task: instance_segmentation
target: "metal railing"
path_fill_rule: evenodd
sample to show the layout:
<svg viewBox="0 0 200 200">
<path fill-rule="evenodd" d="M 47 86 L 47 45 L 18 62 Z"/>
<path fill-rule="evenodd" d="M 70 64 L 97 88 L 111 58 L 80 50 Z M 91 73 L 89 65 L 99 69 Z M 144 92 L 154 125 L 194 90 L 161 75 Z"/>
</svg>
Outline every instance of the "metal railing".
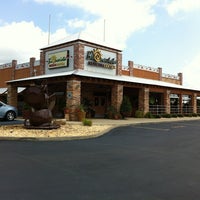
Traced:
<svg viewBox="0 0 200 200">
<path fill-rule="evenodd" d="M 150 112 L 155 115 L 164 114 L 166 113 L 166 106 L 164 105 L 149 105 L 149 112 Z"/>
<path fill-rule="evenodd" d="M 167 110 L 170 110 L 170 114 L 192 114 L 193 112 L 193 106 L 183 105 L 182 107 L 178 106 L 174 106 L 172 105 L 169 107 L 168 107 L 164 105 L 149 105 L 149 112 L 151 112 L 151 113 L 156 115 L 165 114 Z M 200 113 L 200 106 L 197 106 L 197 113 Z"/>
</svg>

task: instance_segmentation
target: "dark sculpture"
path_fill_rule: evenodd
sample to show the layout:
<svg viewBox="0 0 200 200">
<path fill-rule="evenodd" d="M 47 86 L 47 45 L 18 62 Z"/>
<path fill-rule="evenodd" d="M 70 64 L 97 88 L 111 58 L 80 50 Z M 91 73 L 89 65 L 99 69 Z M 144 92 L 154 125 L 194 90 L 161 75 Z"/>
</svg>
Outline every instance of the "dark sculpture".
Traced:
<svg viewBox="0 0 200 200">
<path fill-rule="evenodd" d="M 55 94 L 49 95 L 48 94 L 47 89 L 47 85 L 45 84 L 46 85 L 41 84 L 41 85 L 30 86 L 23 91 L 24 102 L 30 106 L 30 109 L 29 116 L 25 119 L 24 124 L 25 128 L 30 128 L 49 129 L 54 129 L 59 128 L 59 125 L 53 124 L 52 123 L 52 110 L 55 105 L 56 99 L 56 98 Z"/>
</svg>

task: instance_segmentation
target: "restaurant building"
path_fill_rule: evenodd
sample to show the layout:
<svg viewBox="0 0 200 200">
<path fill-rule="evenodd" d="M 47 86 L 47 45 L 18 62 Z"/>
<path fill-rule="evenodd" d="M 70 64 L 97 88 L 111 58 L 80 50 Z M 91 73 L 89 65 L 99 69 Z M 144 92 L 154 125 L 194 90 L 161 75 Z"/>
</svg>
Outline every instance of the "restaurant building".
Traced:
<svg viewBox="0 0 200 200">
<path fill-rule="evenodd" d="M 130 99 L 132 106 L 131 116 L 134 117 L 137 110 L 145 113 L 150 112 L 154 114 L 174 113 L 179 114 L 200 113 L 198 99 L 200 96 L 200 91 L 195 89 L 189 88 L 183 86 L 183 76 L 181 72 L 176 75 L 163 74 L 162 68 L 154 68 L 136 64 L 132 61 L 128 61 L 127 66 L 122 65 L 122 51 L 106 43 L 93 40 L 83 33 L 80 33 L 42 48 L 41 47 L 40 60 L 36 62 L 35 58 L 31 58 L 29 63 L 18 65 L 15 59 L 10 64 L 0 65 L 0 87 L 1 99 L 5 94 L 9 104 L 20 107 L 24 101 L 21 97 L 21 91 L 25 88 L 40 83 L 48 85 L 48 92 L 51 94 L 56 93 L 56 104 L 53 113 L 54 117 L 63 117 L 65 108 L 69 108 L 69 120 L 77 120 L 77 106 L 84 104 L 88 110 L 87 117 L 97 118 L 105 116 L 109 107 L 112 106 L 119 112 L 123 97 L 126 96 Z"/>
</svg>

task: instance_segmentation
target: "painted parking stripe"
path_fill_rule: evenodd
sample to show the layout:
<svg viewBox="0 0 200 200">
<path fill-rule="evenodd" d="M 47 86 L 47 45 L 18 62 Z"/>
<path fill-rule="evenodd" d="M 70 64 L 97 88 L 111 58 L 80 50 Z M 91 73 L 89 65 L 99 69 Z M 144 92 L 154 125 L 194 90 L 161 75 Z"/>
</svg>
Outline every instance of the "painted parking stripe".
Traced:
<svg viewBox="0 0 200 200">
<path fill-rule="evenodd" d="M 168 128 L 158 128 L 148 127 L 134 126 L 134 128 L 137 128 L 150 130 L 163 131 L 170 131 L 170 129 Z"/>
</svg>

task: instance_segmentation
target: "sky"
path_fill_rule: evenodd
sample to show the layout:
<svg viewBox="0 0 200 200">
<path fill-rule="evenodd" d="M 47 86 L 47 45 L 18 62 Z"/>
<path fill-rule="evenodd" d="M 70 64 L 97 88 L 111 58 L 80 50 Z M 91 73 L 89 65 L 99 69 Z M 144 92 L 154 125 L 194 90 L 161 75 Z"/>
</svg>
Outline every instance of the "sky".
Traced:
<svg viewBox="0 0 200 200">
<path fill-rule="evenodd" d="M 156 68 L 162 67 L 164 73 L 176 75 L 179 71 L 183 73 L 183 85 L 193 87 L 200 89 L 200 0 L 14 0 L 1 1 L 0 11 L 0 64 L 10 63 L 15 58 L 19 63 L 29 62 L 30 57 L 34 57 L 39 60 L 40 49 L 48 44 L 49 32 L 50 34 L 50 43 L 66 38 L 73 34 L 80 32 L 85 32 L 107 42 L 116 46 L 122 51 L 123 57 L 123 65 L 128 65 L 129 59 L 135 63 Z"/>
</svg>

